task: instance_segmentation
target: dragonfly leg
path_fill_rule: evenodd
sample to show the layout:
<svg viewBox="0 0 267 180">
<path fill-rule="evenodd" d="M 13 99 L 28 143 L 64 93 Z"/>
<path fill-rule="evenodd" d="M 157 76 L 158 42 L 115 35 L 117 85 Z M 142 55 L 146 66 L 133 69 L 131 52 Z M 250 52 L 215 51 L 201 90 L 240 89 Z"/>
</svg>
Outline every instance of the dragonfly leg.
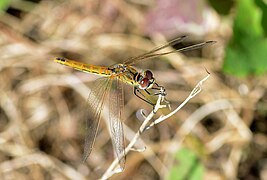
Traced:
<svg viewBox="0 0 267 180">
<path fill-rule="evenodd" d="M 164 87 L 159 85 L 159 84 L 155 82 L 154 84 L 158 87 L 152 87 L 152 89 L 159 91 L 155 93 L 152 95 L 159 95 L 166 96 L 167 95 L 166 91 Z M 170 104 L 170 102 L 165 98 L 167 97 L 164 97 L 164 101 L 167 105 L 169 108 L 170 109 L 171 109 Z"/>
<path fill-rule="evenodd" d="M 159 95 L 166 96 L 167 94 L 164 87 L 159 85 L 159 84 L 155 82 L 154 84 L 158 87 L 152 87 L 151 89 L 156 90 L 158 91 L 153 94 L 154 95 Z"/>
<path fill-rule="evenodd" d="M 152 94 L 151 95 L 151 91 L 150 93 L 146 88 L 145 91 L 148 95 L 158 96 L 159 95 L 166 96 L 167 94 L 164 87 L 163 86 L 159 86 L 156 82 L 156 85 L 159 87 L 152 87 L 151 89 L 159 91 Z M 170 102 L 165 98 L 164 97 L 164 102 L 169 106 L 170 106 Z M 163 90 L 163 91 L 160 90 L 164 89 Z"/>
<path fill-rule="evenodd" d="M 152 95 L 151 94 L 146 88 L 145 91 L 148 95 Z M 153 95 L 154 95 L 154 94 L 153 93 Z"/>
<path fill-rule="evenodd" d="M 135 86 L 134 91 L 134 93 L 137 97 L 146 102 L 154 107 L 156 105 L 150 101 L 150 100 L 146 98 L 144 94 L 137 88 Z M 138 93 L 141 95 L 136 94 Z M 147 93 L 149 93 L 148 91 Z"/>
</svg>

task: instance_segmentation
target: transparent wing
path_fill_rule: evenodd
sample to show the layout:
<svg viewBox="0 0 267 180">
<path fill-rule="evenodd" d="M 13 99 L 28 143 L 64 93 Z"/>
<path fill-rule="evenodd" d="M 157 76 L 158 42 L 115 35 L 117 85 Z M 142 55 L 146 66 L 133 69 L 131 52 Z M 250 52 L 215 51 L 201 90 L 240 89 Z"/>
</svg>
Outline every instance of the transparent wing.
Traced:
<svg viewBox="0 0 267 180">
<path fill-rule="evenodd" d="M 122 82 L 117 78 L 115 78 L 112 82 L 111 88 L 109 94 L 109 117 L 110 125 L 111 137 L 113 145 L 114 150 L 116 155 L 119 160 L 119 164 L 122 172 L 123 168 L 124 170 L 126 158 L 125 155 L 125 151 L 124 136 L 123 131 L 122 114 L 124 105 L 123 98 L 123 91 Z"/>
<path fill-rule="evenodd" d="M 171 41 L 164 45 L 156 48 L 150 51 L 139 56 L 127 59 L 124 63 L 124 64 L 131 65 L 135 64 L 143 60 L 147 60 L 151 58 L 153 58 L 164 55 L 170 54 L 176 52 L 183 52 L 192 50 L 201 48 L 209 44 L 211 44 L 215 42 L 216 41 L 208 41 L 192 45 L 186 46 L 186 47 L 174 50 L 160 53 L 159 51 L 166 48 L 179 43 L 183 41 L 186 37 L 187 36 L 184 36 L 180 37 Z"/>
<path fill-rule="evenodd" d="M 86 129 L 87 127 L 85 141 L 83 158 L 83 162 L 87 161 L 86 160 L 89 156 L 92 150 L 95 140 L 97 132 L 99 125 L 101 114 L 103 107 L 104 101 L 109 87 L 110 89 L 110 84 L 111 82 L 109 78 L 100 78 L 95 81 L 92 88 L 88 98 L 87 101 L 88 109 L 87 107 L 88 113 L 88 119 L 86 122 Z"/>
<path fill-rule="evenodd" d="M 144 59 L 148 57 L 150 55 L 167 47 L 169 47 L 175 44 L 177 44 L 183 41 L 187 36 L 182 36 L 180 37 L 175 39 L 171 41 L 166 44 L 163 45 L 159 47 L 157 47 L 153 49 L 148 52 L 145 53 L 138 56 L 127 59 L 124 63 L 127 64 L 132 64 L 137 61 L 140 60 Z"/>
</svg>

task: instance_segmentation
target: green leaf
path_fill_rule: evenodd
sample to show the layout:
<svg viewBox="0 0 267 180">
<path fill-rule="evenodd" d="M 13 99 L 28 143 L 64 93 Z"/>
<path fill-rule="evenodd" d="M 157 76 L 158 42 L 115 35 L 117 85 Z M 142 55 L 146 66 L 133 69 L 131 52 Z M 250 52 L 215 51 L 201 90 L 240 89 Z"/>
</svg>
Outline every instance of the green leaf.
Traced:
<svg viewBox="0 0 267 180">
<path fill-rule="evenodd" d="M 246 37 L 250 38 L 252 37 L 257 38 L 255 37 L 260 37 L 263 35 L 263 31 L 261 25 L 261 13 L 260 9 L 258 9 L 253 0 L 239 0 L 237 4 L 237 12 L 234 23 L 234 36 L 243 35 L 242 38 L 246 38 Z"/>
<path fill-rule="evenodd" d="M 267 53 L 267 40 L 264 36 L 265 32 L 262 26 L 262 9 L 257 7 L 253 0 L 239 0 L 237 7 L 237 13 L 234 22 L 233 32 L 233 36 L 232 40 L 228 46 L 226 50 L 226 54 L 224 63 L 223 67 L 223 71 L 234 75 L 244 77 L 251 74 L 256 75 L 261 75 L 267 71 L 267 59 L 266 61 Z M 267 7 L 266 9 L 265 9 L 267 14 Z"/>
<path fill-rule="evenodd" d="M 175 156 L 176 163 L 175 163 L 170 171 L 170 173 L 168 179 L 171 180 L 181 180 L 185 179 L 190 180 L 197 180 L 202 179 L 204 172 L 204 168 L 201 162 L 195 154 L 191 151 L 189 149 L 183 148 L 178 151 Z"/>
<path fill-rule="evenodd" d="M 262 15 L 261 25 L 264 31 L 264 34 L 266 37 L 267 33 L 267 4 L 262 0 L 255 0 L 255 2 L 259 9 L 261 9 Z"/>
<path fill-rule="evenodd" d="M 0 0 L 0 12 L 3 11 L 5 11 L 8 7 L 11 2 L 11 0 Z"/>
</svg>

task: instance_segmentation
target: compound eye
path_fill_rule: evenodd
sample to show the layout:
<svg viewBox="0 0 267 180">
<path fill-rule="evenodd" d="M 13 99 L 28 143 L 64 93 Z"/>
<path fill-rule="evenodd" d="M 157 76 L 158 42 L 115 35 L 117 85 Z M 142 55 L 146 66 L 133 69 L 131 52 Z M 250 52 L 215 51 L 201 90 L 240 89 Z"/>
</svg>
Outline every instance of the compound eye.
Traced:
<svg viewBox="0 0 267 180">
<path fill-rule="evenodd" d="M 140 87 L 140 89 L 146 89 L 149 85 L 150 83 L 148 78 L 144 78 L 140 81 L 140 85 L 139 83 Z"/>
<path fill-rule="evenodd" d="M 150 80 L 151 79 L 153 79 L 153 74 L 150 70 L 146 70 L 144 74 L 146 75 L 144 76 Z"/>
</svg>

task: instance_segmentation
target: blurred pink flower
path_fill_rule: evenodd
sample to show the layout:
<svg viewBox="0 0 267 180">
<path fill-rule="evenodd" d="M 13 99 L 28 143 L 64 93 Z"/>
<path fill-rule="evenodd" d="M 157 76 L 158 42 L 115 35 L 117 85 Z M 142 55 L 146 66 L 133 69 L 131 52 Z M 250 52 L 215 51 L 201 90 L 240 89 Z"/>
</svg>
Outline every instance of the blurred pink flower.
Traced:
<svg viewBox="0 0 267 180">
<path fill-rule="evenodd" d="M 158 33 L 160 33 L 168 37 L 177 35 L 182 34 L 189 34 L 187 33 L 198 35 L 202 35 L 208 31 L 214 29 L 214 25 L 216 26 L 217 22 L 212 15 L 212 11 L 206 3 L 206 1 L 202 0 L 157 0 L 156 7 L 148 12 L 145 18 L 144 30 L 146 34 L 151 35 Z M 213 24 L 206 24 L 211 23 L 211 19 Z"/>
</svg>

